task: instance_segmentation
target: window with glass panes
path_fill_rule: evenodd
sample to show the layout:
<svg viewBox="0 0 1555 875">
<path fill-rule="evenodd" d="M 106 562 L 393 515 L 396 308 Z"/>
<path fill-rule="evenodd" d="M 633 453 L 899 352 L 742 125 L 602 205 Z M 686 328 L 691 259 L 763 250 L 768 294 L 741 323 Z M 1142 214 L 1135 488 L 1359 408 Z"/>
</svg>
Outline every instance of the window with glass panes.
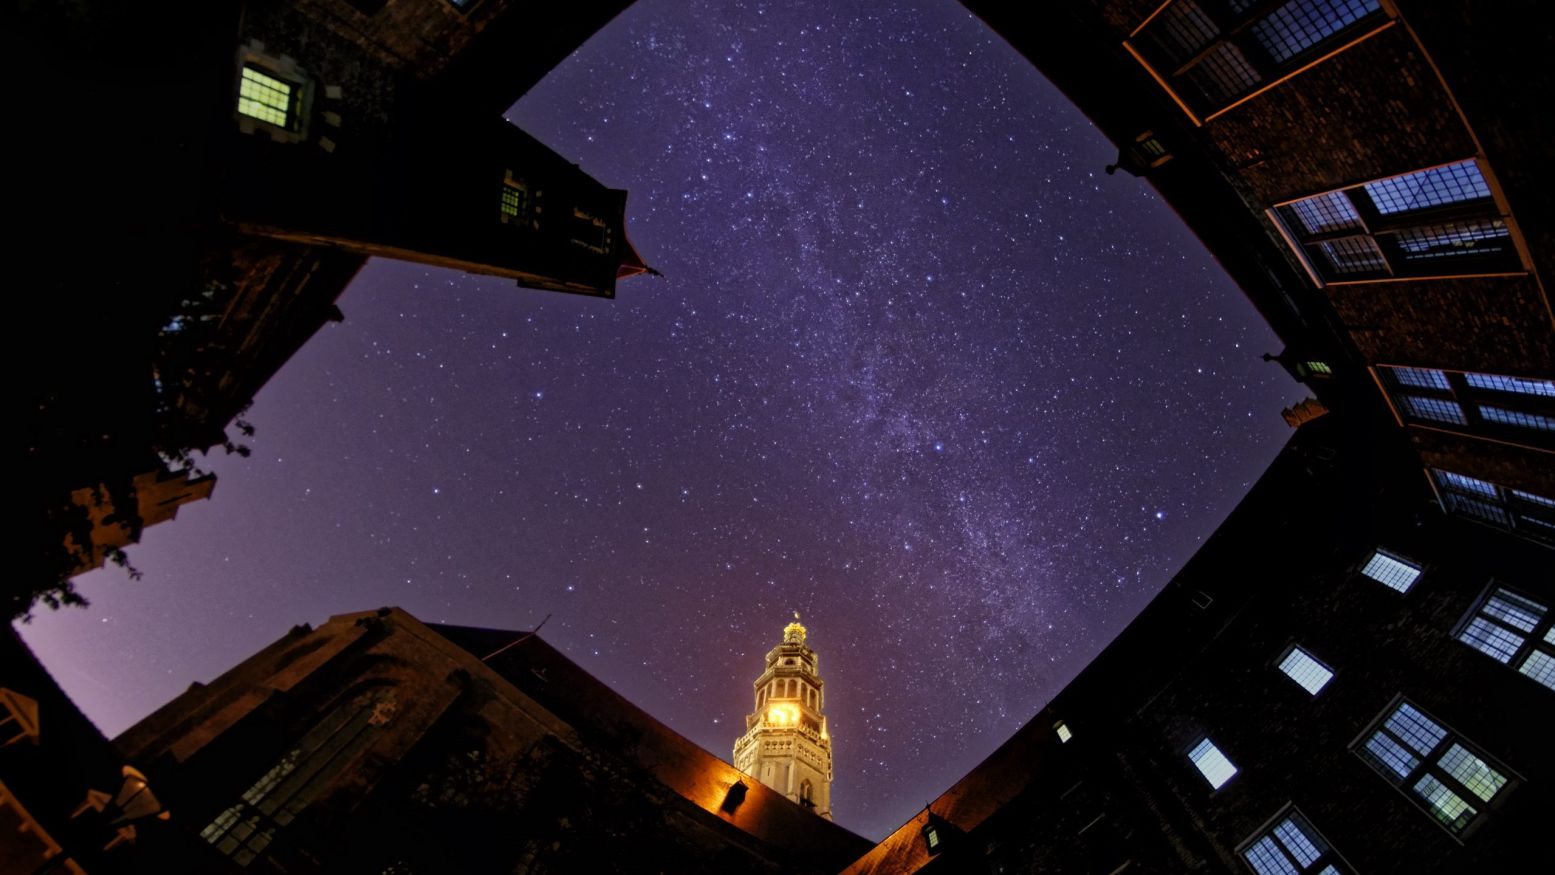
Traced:
<svg viewBox="0 0 1555 875">
<path fill-rule="evenodd" d="M 1422 572 L 1422 568 L 1417 564 L 1381 549 L 1377 549 L 1371 553 L 1361 568 L 1362 574 L 1390 588 L 1402 593 L 1408 592 L 1413 586 Z"/>
<path fill-rule="evenodd" d="M 1431 425 L 1457 426 L 1461 429 L 1516 443 L 1555 447 L 1555 380 L 1415 367 L 1378 366 L 1376 372 L 1400 416 L 1408 421 Z"/>
<path fill-rule="evenodd" d="M 1547 543 L 1555 544 L 1555 498 L 1524 490 L 1505 486 L 1444 469 L 1431 469 L 1443 509 L 1448 512 Z"/>
<path fill-rule="evenodd" d="M 202 829 L 200 836 L 240 866 L 246 866 L 263 855 L 274 839 L 343 772 L 377 736 L 377 730 L 383 721 L 382 703 L 393 701 L 388 693 L 367 693 L 335 708 L 299 739 L 298 744 L 242 793 L 241 798 Z"/>
<path fill-rule="evenodd" d="M 1352 871 L 1303 815 L 1290 805 L 1273 819 L 1268 825 L 1243 843 L 1237 853 L 1257 875 L 1346 875 Z"/>
<path fill-rule="evenodd" d="M 1522 270 L 1509 230 L 1476 160 L 1469 159 L 1295 200 L 1277 206 L 1275 212 L 1299 248 L 1304 261 L 1326 282 L 1365 281 L 1398 277 L 1502 273 Z"/>
<path fill-rule="evenodd" d="M 301 89 L 298 85 L 276 77 L 255 65 L 245 65 L 241 71 L 237 109 L 239 113 L 269 124 L 289 130 L 296 129 L 299 121 L 299 101 Z"/>
<path fill-rule="evenodd" d="M 1354 747 L 1355 753 L 1455 836 L 1467 834 L 1516 784 L 1512 772 L 1408 700 L 1400 697 L 1384 711 Z"/>
<path fill-rule="evenodd" d="M 1457 639 L 1492 659 L 1509 666 L 1547 688 L 1555 691 L 1555 628 L 1549 607 L 1545 602 L 1493 584 L 1462 623 L 1456 634 Z"/>
<path fill-rule="evenodd" d="M 1222 751 L 1207 738 L 1203 738 L 1191 748 L 1188 755 L 1195 766 L 1214 789 L 1219 789 L 1238 772 L 1237 768 Z"/>
<path fill-rule="evenodd" d="M 1198 117 L 1210 116 L 1246 95 L 1281 79 L 1310 61 L 1383 24 L 1387 20 L 1379 0 L 1290 0 L 1281 4 L 1251 0 L 1176 0 L 1157 12 L 1130 38 L 1129 45 Z"/>
<path fill-rule="evenodd" d="M 1323 689 L 1334 676 L 1334 672 L 1302 647 L 1293 644 L 1287 649 L 1278 662 L 1278 669 L 1311 695 L 1315 695 Z"/>
</svg>

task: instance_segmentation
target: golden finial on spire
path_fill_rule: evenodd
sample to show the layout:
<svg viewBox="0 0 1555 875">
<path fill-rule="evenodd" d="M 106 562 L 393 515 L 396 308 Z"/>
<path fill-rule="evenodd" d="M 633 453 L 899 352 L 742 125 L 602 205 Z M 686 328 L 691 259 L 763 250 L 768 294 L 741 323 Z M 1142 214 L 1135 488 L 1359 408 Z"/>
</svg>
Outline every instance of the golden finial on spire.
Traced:
<svg viewBox="0 0 1555 875">
<path fill-rule="evenodd" d="M 797 610 L 793 612 L 794 616 L 794 621 L 786 626 L 784 630 L 784 642 L 805 644 L 806 629 L 799 621 L 801 616 Z"/>
</svg>

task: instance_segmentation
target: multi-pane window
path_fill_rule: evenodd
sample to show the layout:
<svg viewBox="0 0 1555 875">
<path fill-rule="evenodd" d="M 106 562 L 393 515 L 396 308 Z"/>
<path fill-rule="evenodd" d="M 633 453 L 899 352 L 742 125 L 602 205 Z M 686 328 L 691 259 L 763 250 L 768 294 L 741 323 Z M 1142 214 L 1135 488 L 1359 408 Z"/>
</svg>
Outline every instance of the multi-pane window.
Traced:
<svg viewBox="0 0 1555 875">
<path fill-rule="evenodd" d="M 1334 672 L 1298 645 L 1292 645 L 1281 658 L 1278 664 L 1279 670 L 1310 694 L 1315 695 L 1333 678 Z"/>
<path fill-rule="evenodd" d="M 500 221 L 505 224 L 512 224 L 521 228 L 533 227 L 535 218 L 530 188 L 526 180 L 515 177 L 510 170 L 505 172 L 500 197 Z"/>
<path fill-rule="evenodd" d="M 243 793 L 240 800 L 222 812 L 200 832 L 201 836 L 240 866 L 246 866 L 265 852 L 279 831 L 288 825 L 351 765 L 356 756 L 376 737 L 378 729 L 392 712 L 392 698 L 370 692 L 334 709 L 299 740 L 296 746 Z"/>
<path fill-rule="evenodd" d="M 1549 543 L 1555 543 L 1555 499 L 1542 495 L 1497 484 L 1451 471 L 1431 469 L 1443 507 L 1446 511 Z"/>
<path fill-rule="evenodd" d="M 1522 268 L 1508 230 L 1476 161 L 1470 159 L 1296 200 L 1278 206 L 1275 212 L 1298 246 L 1305 262 L 1326 282 L 1363 281 L 1399 277 L 1510 272 Z"/>
<path fill-rule="evenodd" d="M 1518 672 L 1555 691 L 1555 628 L 1548 605 L 1496 585 L 1490 589 L 1473 610 L 1457 632 L 1457 639 L 1499 662 L 1516 668 Z"/>
<path fill-rule="evenodd" d="M 1061 743 L 1067 743 L 1072 737 L 1072 732 L 1063 721 L 1059 721 L 1054 724 L 1055 731 Z"/>
<path fill-rule="evenodd" d="M 1421 574 L 1421 567 L 1402 558 L 1379 549 L 1373 552 L 1361 569 L 1362 574 L 1391 588 L 1400 592 L 1408 592 Z"/>
<path fill-rule="evenodd" d="M 1213 788 L 1219 789 L 1237 773 L 1237 767 L 1206 737 L 1197 743 L 1189 752 L 1189 758 Z"/>
<path fill-rule="evenodd" d="M 1238 853 L 1252 870 L 1260 875 L 1344 875 L 1351 871 L 1327 842 L 1296 809 L 1289 807 L 1275 817 L 1269 825 L 1244 843 Z"/>
<path fill-rule="evenodd" d="M 278 78 L 253 65 L 244 65 L 241 74 L 237 110 L 241 114 L 284 129 L 293 130 L 298 126 L 300 89 L 297 85 Z"/>
<path fill-rule="evenodd" d="M 1414 803 L 1427 811 L 1454 835 L 1463 835 L 1481 820 L 1490 807 L 1500 801 L 1515 782 L 1508 770 L 1413 704 L 1401 698 L 1389 706 L 1355 746 L 1355 751 L 1386 779 L 1400 788 Z"/>
<path fill-rule="evenodd" d="M 1383 23 L 1385 16 L 1378 0 L 1290 0 L 1281 4 L 1253 0 L 1176 0 L 1153 16 L 1133 36 L 1128 44 L 1197 118 L 1210 116 L 1247 94 L 1289 75 L 1311 60 Z"/>
<path fill-rule="evenodd" d="M 1453 426 L 1507 441 L 1555 446 L 1555 380 L 1411 367 L 1378 366 L 1377 371 L 1380 381 L 1388 392 L 1400 416 L 1410 421 Z"/>
</svg>

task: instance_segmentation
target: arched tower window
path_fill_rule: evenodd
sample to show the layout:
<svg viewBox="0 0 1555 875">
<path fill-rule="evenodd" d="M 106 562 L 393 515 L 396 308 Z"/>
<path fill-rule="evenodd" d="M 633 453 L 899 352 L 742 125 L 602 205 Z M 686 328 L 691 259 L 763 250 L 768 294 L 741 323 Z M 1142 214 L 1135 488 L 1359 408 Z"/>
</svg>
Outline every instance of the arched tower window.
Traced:
<svg viewBox="0 0 1555 875">
<path fill-rule="evenodd" d="M 813 784 L 807 779 L 802 781 L 800 788 L 800 803 L 807 808 L 814 808 L 815 804 L 813 797 Z"/>
</svg>

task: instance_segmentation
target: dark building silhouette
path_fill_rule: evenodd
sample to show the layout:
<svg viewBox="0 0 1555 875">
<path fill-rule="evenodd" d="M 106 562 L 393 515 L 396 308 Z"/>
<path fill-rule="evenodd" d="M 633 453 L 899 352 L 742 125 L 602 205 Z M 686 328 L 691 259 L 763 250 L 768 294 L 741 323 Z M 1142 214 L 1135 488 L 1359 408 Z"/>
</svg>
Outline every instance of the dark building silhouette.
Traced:
<svg viewBox="0 0 1555 875">
<path fill-rule="evenodd" d="M 818 817 L 691 743 L 616 695 L 531 633 L 427 625 L 396 609 L 335 617 L 317 630 L 301 627 L 208 685 L 197 685 L 126 732 L 115 743 L 128 760 L 141 764 L 162 802 L 230 868 L 290 872 L 836 872 L 870 847 L 868 842 Z"/>
<path fill-rule="evenodd" d="M 207 853 L 202 843 L 167 811 L 141 772 L 128 762 L 66 696 L 11 627 L 0 630 L 0 874 L 37 875 L 44 873 L 200 871 L 198 863 Z"/>
<path fill-rule="evenodd" d="M 1038 17 L 1004 4 L 965 2 L 1064 91 L 1121 147 L 1117 166 L 1148 180 L 1199 235 L 1287 344 L 1276 360 L 1316 396 L 1284 412 L 1298 433 L 1242 504 L 1144 612 L 1078 678 L 1001 749 L 846 872 L 1233 872 L 1282 873 L 1548 871 L 1555 859 L 1540 826 L 1554 807 L 1555 752 L 1548 741 L 1555 705 L 1555 330 L 1544 280 L 1552 266 L 1545 104 L 1552 101 L 1547 32 L 1527 26 L 1535 7 L 1355 0 L 1094 2 L 1045 6 Z"/>
<path fill-rule="evenodd" d="M 1370 429 L 1331 415 L 1303 426 L 1237 509 L 1131 625 L 1012 739 L 846 872 L 1329 872 L 1485 872 L 1542 871 L 1533 861 L 1555 862 L 1539 826 L 1555 804 L 1548 726 L 1555 715 L 1555 646 L 1547 637 L 1554 617 L 1550 549 L 1440 512 L 1411 459 L 1378 446 Z M 937 818 L 935 850 L 923 832 Z M 1399 708 L 1421 716 L 1404 723 Z"/>
<path fill-rule="evenodd" d="M 26 611 L 35 595 L 68 598 L 60 580 L 103 560 L 81 545 L 134 542 L 151 518 L 136 515 L 138 483 L 171 481 L 196 452 L 242 444 L 226 431 L 268 379 L 324 324 L 343 317 L 334 302 L 368 256 L 381 256 L 511 278 L 520 286 L 611 298 L 618 278 L 648 271 L 625 237 L 625 192 L 609 189 L 501 117 L 510 104 L 628 3 L 528 4 L 502 0 L 462 3 L 413 0 L 221 0 L 193 7 L 23 3 L 0 12 L 0 44 L 19 78 L 48 84 L 18 98 L 17 116 L 44 135 L 19 139 L 15 196 L 19 209 L 17 287 L 30 289 L 27 327 L 11 350 L 29 380 L 20 404 L 25 540 L 35 551 L 6 593 L 11 616 Z M 89 507 L 72 499 L 88 489 Z"/>
</svg>

